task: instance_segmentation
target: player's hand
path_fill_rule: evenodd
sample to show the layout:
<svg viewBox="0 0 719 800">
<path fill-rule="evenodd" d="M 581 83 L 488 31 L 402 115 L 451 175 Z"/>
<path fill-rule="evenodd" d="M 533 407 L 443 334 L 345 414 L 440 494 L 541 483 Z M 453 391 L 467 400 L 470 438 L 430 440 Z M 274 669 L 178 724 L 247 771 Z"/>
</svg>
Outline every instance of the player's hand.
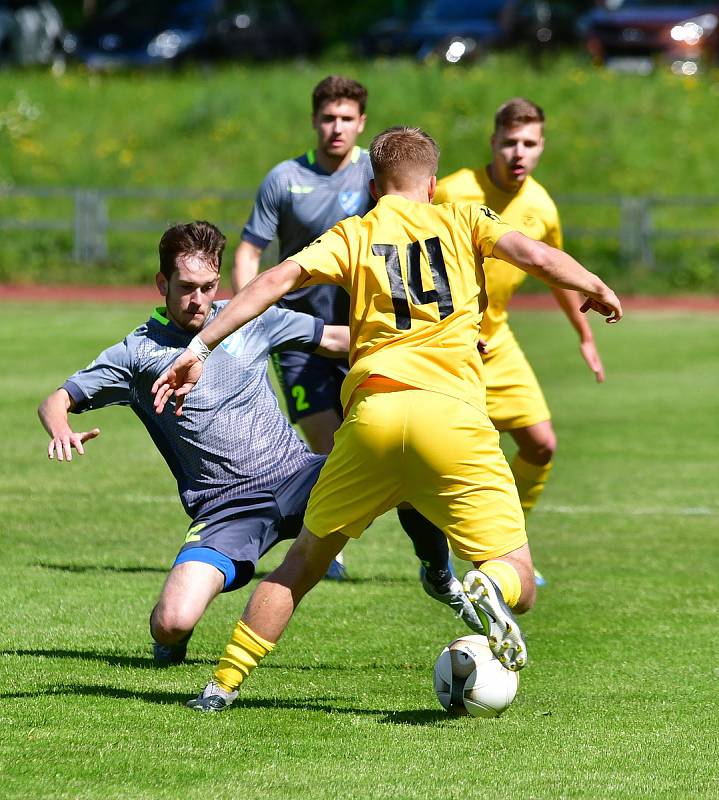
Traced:
<svg viewBox="0 0 719 800">
<path fill-rule="evenodd" d="M 580 344 L 580 351 L 585 361 L 595 376 L 598 383 L 604 382 L 605 378 L 604 368 L 599 353 L 593 340 L 591 341 L 582 341 Z"/>
<path fill-rule="evenodd" d="M 100 435 L 100 429 L 96 428 L 85 432 L 74 432 L 68 428 L 67 430 L 57 434 L 50 440 L 48 447 L 48 459 L 60 461 L 72 461 L 72 449 L 76 449 L 79 455 L 84 455 L 83 443 Z"/>
<path fill-rule="evenodd" d="M 603 289 L 592 296 L 587 297 L 580 309 L 583 314 L 592 309 L 606 317 L 606 322 L 611 324 L 619 321 L 623 315 L 621 304 L 615 293 L 608 287 L 604 286 Z"/>
<path fill-rule="evenodd" d="M 155 396 L 154 403 L 155 410 L 158 415 L 162 413 L 168 400 L 174 395 L 175 399 L 175 414 L 180 417 L 186 395 L 190 392 L 199 380 L 203 369 L 203 364 L 192 351 L 186 349 L 173 363 L 171 367 L 160 376 L 154 383 L 151 390 Z"/>
<path fill-rule="evenodd" d="M 480 338 L 478 338 L 477 348 L 480 354 L 481 355 L 485 355 L 489 353 L 490 348 L 487 340 Z"/>
</svg>

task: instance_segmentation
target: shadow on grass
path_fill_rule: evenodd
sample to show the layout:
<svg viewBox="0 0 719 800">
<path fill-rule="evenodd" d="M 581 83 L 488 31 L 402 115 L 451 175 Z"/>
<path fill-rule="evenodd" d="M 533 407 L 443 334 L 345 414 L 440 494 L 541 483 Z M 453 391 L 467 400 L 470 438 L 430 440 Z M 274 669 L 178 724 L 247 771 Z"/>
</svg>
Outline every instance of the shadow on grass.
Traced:
<svg viewBox="0 0 719 800">
<path fill-rule="evenodd" d="M 32 566 L 46 569 L 79 574 L 84 573 L 101 571 L 119 573 L 157 573 L 166 574 L 171 567 L 139 566 L 94 565 L 57 564 L 42 562 L 35 562 Z"/>
<path fill-rule="evenodd" d="M 115 654 L 98 653 L 94 651 L 43 649 L 9 649 L 0 651 L 0 656 L 20 656 L 41 657 L 61 659 L 83 660 L 104 663 L 110 666 L 119 666 L 143 669 L 162 669 L 155 666 L 151 655 L 144 656 L 130 656 Z M 191 665 L 214 664 L 217 658 L 212 659 L 187 659 L 184 663 Z"/>
<path fill-rule="evenodd" d="M 392 712 L 380 709 L 346 707 L 331 704 L 336 698 L 321 698 L 302 700 L 290 700 L 275 698 L 244 698 L 240 697 L 234 703 L 228 713 L 241 713 L 242 709 L 286 710 L 316 712 L 331 714 L 348 714 L 359 716 L 381 717 L 380 722 L 387 724 L 418 725 L 432 725 L 447 719 L 446 713 L 427 710 Z M 191 696 L 187 693 L 159 691 L 136 691 L 114 687 L 91 685 L 62 685 L 51 687 L 43 691 L 29 692 L 9 692 L 0 694 L 0 699 L 20 699 L 61 696 L 97 697 L 121 700 L 135 700 L 160 705 L 171 705 L 184 706 Z"/>
<path fill-rule="evenodd" d="M 77 574 L 96 572 L 104 572 L 134 574 L 151 573 L 167 574 L 171 568 L 171 564 L 165 567 L 145 566 L 86 565 L 62 564 L 43 562 L 36 562 L 30 566 L 45 569 Z M 350 575 L 339 581 L 333 580 L 325 581 L 329 583 L 346 584 L 350 585 L 361 584 L 395 585 L 399 583 L 415 583 L 418 579 L 408 576 L 390 576 L 354 577 Z M 271 570 L 256 570 L 254 579 L 262 579 L 271 574 Z"/>
<path fill-rule="evenodd" d="M 384 575 L 380 575 L 368 577 L 353 577 L 350 573 L 341 580 L 324 579 L 320 582 L 324 584 L 353 585 L 367 584 L 384 585 L 395 585 L 405 583 L 419 583 L 419 578 L 403 575 L 396 576 Z M 257 570 L 253 577 L 257 579 L 262 579 L 271 574 L 271 570 L 269 571 Z"/>
<path fill-rule="evenodd" d="M 208 665 L 214 667 L 220 654 L 220 650 L 206 657 L 186 658 L 182 664 L 165 667 L 156 667 L 151 655 L 137 656 L 68 649 L 17 648 L 0 650 L 0 656 L 38 657 L 98 662 L 113 666 L 120 666 L 141 669 L 151 669 L 160 672 L 188 667 Z M 337 672 L 354 672 L 359 670 L 379 668 L 376 664 L 364 662 L 338 664 L 330 662 L 321 663 L 303 664 L 270 663 L 263 664 L 263 670 L 288 670 L 300 672 L 328 671 Z M 406 673 L 413 668 L 406 665 L 389 665 L 385 664 L 381 667 L 386 671 Z"/>
</svg>

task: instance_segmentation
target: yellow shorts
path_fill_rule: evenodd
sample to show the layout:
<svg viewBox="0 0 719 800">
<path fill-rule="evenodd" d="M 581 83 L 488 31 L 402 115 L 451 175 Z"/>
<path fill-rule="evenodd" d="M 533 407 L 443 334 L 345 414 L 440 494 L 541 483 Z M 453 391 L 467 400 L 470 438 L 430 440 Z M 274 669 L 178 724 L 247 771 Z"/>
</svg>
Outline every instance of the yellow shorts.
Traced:
<svg viewBox="0 0 719 800">
<path fill-rule="evenodd" d="M 484 373 L 487 390 L 487 407 L 490 418 L 498 431 L 505 431 L 528 427 L 535 424 L 549 420 L 551 415 L 542 391 L 534 373 L 511 330 L 505 328 L 496 341 L 490 339 L 490 352 L 483 357 Z"/>
<path fill-rule="evenodd" d="M 358 389 L 345 421 L 335 435 L 334 446 L 311 493 L 305 519 L 308 530 L 321 537 L 336 531 L 357 539 L 375 518 L 405 500 L 445 533 L 455 554 L 469 561 L 482 561 L 509 553 L 527 543 L 523 515 L 513 477 L 499 445 L 499 435 L 485 414 L 458 399 L 425 390 L 413 389 L 386 391 Z"/>
</svg>

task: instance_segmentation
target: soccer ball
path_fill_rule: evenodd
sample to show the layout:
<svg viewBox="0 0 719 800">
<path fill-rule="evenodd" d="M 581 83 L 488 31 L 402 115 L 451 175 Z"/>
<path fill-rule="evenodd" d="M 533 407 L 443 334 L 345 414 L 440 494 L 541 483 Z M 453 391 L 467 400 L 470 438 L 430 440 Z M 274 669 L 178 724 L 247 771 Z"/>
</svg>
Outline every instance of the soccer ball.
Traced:
<svg viewBox="0 0 719 800">
<path fill-rule="evenodd" d="M 468 635 L 454 641 L 443 649 L 435 664 L 434 673 L 434 688 L 440 704 L 449 712 L 461 715 L 467 714 L 477 717 L 497 717 L 513 702 L 517 692 L 519 681 L 518 673 L 508 670 L 500 664 L 489 648 L 486 637 L 478 635 Z"/>
</svg>

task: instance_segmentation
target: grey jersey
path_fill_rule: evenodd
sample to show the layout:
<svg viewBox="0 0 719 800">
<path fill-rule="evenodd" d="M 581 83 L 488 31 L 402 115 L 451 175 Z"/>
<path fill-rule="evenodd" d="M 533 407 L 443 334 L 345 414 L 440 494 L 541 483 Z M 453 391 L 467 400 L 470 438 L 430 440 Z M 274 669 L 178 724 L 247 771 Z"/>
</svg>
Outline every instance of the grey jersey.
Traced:
<svg viewBox="0 0 719 800">
<path fill-rule="evenodd" d="M 271 170 L 261 184 L 251 216 L 243 231 L 242 239 L 264 249 L 277 235 L 279 239 L 280 261 L 298 252 L 340 221 L 350 216 L 365 214 L 374 205 L 369 188 L 369 181 L 373 176 L 369 156 L 365 150 L 355 146 L 350 165 L 332 174 L 327 173 L 317 164 L 313 150 L 295 159 L 282 162 Z M 348 295 L 338 287 L 323 285 L 303 288 L 285 296 L 278 305 L 314 315 L 329 324 L 347 324 L 349 317 Z"/>
<path fill-rule="evenodd" d="M 207 358 L 201 378 L 186 399 L 181 417 L 176 416 L 171 401 L 160 415 L 155 414 L 151 386 L 187 345 L 193 335 L 174 325 L 159 308 L 150 319 L 123 340 L 102 352 L 87 368 L 72 375 L 63 385 L 75 403 L 73 411 L 79 413 L 114 404 L 129 405 L 141 420 L 175 476 L 185 511 L 194 518 L 208 502 L 268 489 L 318 458 L 304 445 L 282 414 L 267 377 L 268 354 L 286 349 L 313 350 L 318 346 L 324 326 L 320 320 L 282 309 L 271 308 L 223 341 Z M 207 322 L 227 303 L 215 303 Z"/>
</svg>

